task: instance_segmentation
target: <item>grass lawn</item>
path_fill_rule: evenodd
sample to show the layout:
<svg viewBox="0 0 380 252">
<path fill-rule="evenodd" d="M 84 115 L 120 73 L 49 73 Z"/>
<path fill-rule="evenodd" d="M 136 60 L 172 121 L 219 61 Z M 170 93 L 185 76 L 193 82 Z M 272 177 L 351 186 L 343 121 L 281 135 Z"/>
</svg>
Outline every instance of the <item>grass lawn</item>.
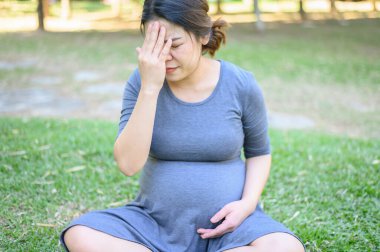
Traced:
<svg viewBox="0 0 380 252">
<path fill-rule="evenodd" d="M 227 60 L 253 72 L 264 91 L 269 111 L 306 116 L 315 122 L 315 128 L 328 132 L 363 138 L 380 138 L 378 127 L 380 123 L 380 109 L 378 105 L 380 90 L 380 46 L 380 19 L 349 21 L 348 26 L 342 26 L 333 21 L 314 22 L 314 28 L 306 28 L 298 24 L 290 24 L 268 23 L 266 33 L 260 34 L 255 31 L 253 24 L 233 24 L 228 33 L 227 44 L 218 51 L 216 58 Z M 142 45 L 142 37 L 136 29 L 120 32 L 53 32 L 44 34 L 31 32 L 15 33 L 0 33 L 2 44 L 0 48 L 0 61 L 15 63 L 34 60 L 34 65 L 27 68 L 16 68 L 12 70 L 0 69 L 0 88 L 12 89 L 33 88 L 40 88 L 39 84 L 33 84 L 32 78 L 42 76 L 61 79 L 60 83 L 44 87 L 45 89 L 63 93 L 67 98 L 79 97 L 95 105 L 99 103 L 100 97 L 89 96 L 81 92 L 88 85 L 111 83 L 123 84 L 137 64 L 135 48 Z M 101 75 L 101 80 L 92 82 L 75 81 L 74 74 L 79 71 L 93 71 Z M 87 110 L 82 110 L 83 117 L 87 116 Z M 115 119 L 119 116 L 115 114 Z"/>
<path fill-rule="evenodd" d="M 3 251 L 60 251 L 58 236 L 63 227 L 74 217 L 91 210 L 120 206 L 132 199 L 138 190 L 138 174 L 133 177 L 126 177 L 119 172 L 113 160 L 112 150 L 118 124 L 96 120 L 21 119 L 2 117 L 0 121 L 0 149 L 0 188 L 2 203 L 0 210 L 0 243 Z M 315 132 L 270 130 L 273 152 L 273 162 L 271 176 L 265 189 L 262 200 L 265 209 L 269 215 L 285 224 L 303 239 L 309 251 L 378 251 L 380 247 L 378 234 L 380 233 L 379 198 L 380 140 L 362 140 L 339 137 Z"/>
<path fill-rule="evenodd" d="M 272 172 L 262 198 L 265 211 L 274 218 L 284 223 L 304 240 L 309 251 L 380 251 L 380 218 L 378 212 L 380 208 L 380 190 L 378 180 L 380 173 L 380 109 L 379 105 L 380 83 L 380 19 L 348 21 L 347 27 L 332 21 L 314 22 L 311 29 L 298 24 L 268 23 L 266 33 L 258 34 L 252 24 L 234 24 L 228 33 L 228 44 L 217 53 L 217 57 L 234 63 L 253 72 L 263 89 L 269 111 L 306 116 L 316 122 L 313 131 L 282 131 L 271 129 L 273 156 Z M 0 218 L 0 251 L 61 251 L 58 241 L 58 234 L 71 219 L 91 210 L 120 206 L 133 199 L 138 190 L 138 176 L 126 177 L 119 172 L 113 159 L 112 149 L 117 130 L 117 122 L 94 120 L 22 119 L 19 113 L 20 119 L 0 115 L 0 195 L 1 199 Z M 135 47 L 142 45 L 142 38 L 136 29 L 120 32 L 98 32 L 0 33 L 0 65 L 33 62 L 29 67 L 0 68 L 0 92 L 33 88 L 57 92 L 63 98 L 79 97 L 94 106 L 104 101 L 99 97 L 81 92 L 88 86 L 109 83 L 123 84 L 137 64 Z M 101 74 L 100 80 L 83 82 L 75 80 L 77 71 L 93 71 Z M 58 83 L 50 86 L 32 82 L 34 77 L 60 78 Z M 84 117 L 88 117 L 88 110 L 78 111 Z"/>
</svg>

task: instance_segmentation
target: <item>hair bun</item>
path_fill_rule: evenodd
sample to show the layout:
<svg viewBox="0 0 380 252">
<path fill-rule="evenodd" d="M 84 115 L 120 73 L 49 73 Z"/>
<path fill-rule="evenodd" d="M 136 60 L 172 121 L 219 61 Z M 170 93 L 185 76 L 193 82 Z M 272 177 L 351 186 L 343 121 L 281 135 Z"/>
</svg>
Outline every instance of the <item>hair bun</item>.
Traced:
<svg viewBox="0 0 380 252">
<path fill-rule="evenodd" d="M 208 53 L 213 57 L 221 45 L 226 43 L 226 29 L 231 26 L 224 20 L 220 18 L 219 18 L 213 22 L 212 23 L 210 38 L 208 43 L 202 47 L 202 53 L 204 54 Z"/>
</svg>

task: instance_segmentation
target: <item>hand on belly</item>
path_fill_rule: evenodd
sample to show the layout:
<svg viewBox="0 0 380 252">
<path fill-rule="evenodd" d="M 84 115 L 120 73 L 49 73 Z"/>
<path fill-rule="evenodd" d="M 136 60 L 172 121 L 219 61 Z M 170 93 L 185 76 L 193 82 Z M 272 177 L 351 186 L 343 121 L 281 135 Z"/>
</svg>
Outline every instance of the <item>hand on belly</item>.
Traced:
<svg viewBox="0 0 380 252">
<path fill-rule="evenodd" d="M 199 235 L 200 235 L 202 239 L 206 239 L 219 237 L 227 233 L 234 231 L 251 213 L 249 210 L 250 208 L 247 203 L 239 200 L 227 204 L 210 219 L 211 223 L 216 223 L 220 221 L 223 222 L 213 229 L 199 228 L 197 231 Z"/>
</svg>

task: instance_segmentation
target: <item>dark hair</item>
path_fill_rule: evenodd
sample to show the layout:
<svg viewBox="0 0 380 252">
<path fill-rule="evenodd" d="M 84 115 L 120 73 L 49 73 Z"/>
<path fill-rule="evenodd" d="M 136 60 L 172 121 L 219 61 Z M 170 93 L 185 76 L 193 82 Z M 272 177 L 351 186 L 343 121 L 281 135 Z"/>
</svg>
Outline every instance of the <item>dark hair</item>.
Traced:
<svg viewBox="0 0 380 252">
<path fill-rule="evenodd" d="M 226 36 L 225 29 L 230 25 L 225 21 L 219 18 L 219 19 L 213 22 L 207 13 L 209 10 L 207 0 L 145 0 L 144 3 L 140 26 L 140 30 L 142 34 L 144 33 L 145 23 L 156 18 L 162 18 L 170 22 L 183 27 L 185 31 L 193 33 L 198 41 L 200 37 L 210 34 L 210 38 L 207 44 L 202 46 L 202 54 L 208 53 L 213 57 L 216 51 L 220 47 L 221 43 L 226 44 Z"/>
</svg>

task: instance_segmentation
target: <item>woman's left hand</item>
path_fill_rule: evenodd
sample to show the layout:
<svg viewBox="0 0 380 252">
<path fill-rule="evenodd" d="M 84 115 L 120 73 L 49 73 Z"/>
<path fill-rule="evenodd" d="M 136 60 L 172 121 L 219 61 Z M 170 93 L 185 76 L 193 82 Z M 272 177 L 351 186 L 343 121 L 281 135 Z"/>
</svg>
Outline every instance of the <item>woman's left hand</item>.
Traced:
<svg viewBox="0 0 380 252">
<path fill-rule="evenodd" d="M 237 200 L 226 205 L 209 220 L 213 223 L 216 223 L 224 218 L 225 220 L 214 229 L 209 229 L 199 228 L 197 231 L 203 239 L 214 238 L 221 236 L 226 233 L 234 231 L 234 230 L 253 212 L 249 210 L 253 208 L 247 204 L 248 203 L 241 200 Z"/>
</svg>

